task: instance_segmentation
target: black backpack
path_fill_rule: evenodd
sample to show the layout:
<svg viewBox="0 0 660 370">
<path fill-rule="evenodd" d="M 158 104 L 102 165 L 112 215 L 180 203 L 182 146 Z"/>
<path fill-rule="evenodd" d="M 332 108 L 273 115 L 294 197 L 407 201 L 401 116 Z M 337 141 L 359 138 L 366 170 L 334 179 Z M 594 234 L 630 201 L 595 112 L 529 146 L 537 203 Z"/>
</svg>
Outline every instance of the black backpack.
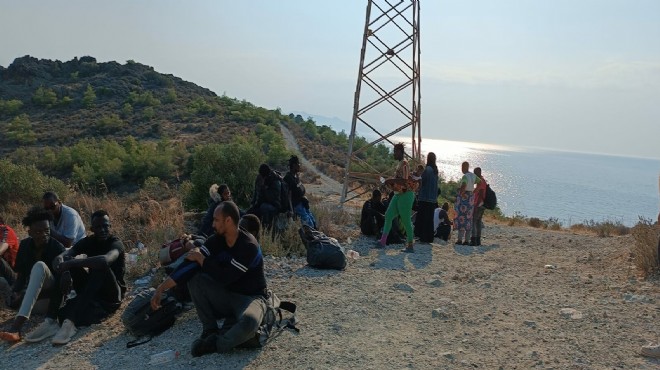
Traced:
<svg viewBox="0 0 660 370">
<path fill-rule="evenodd" d="M 155 291 L 154 287 L 138 293 L 126 308 L 122 314 L 121 320 L 128 332 L 138 338 L 127 343 L 127 348 L 131 348 L 148 342 L 155 336 L 160 334 L 173 326 L 177 315 L 183 311 L 182 304 L 177 301 L 174 297 L 163 295 L 161 302 L 161 308 L 155 311 L 151 307 L 150 303 Z M 145 339 L 141 338 L 149 337 Z"/>
<path fill-rule="evenodd" d="M 259 348 L 263 347 L 271 340 L 278 336 L 286 329 L 290 329 L 299 334 L 299 329 L 295 326 L 298 322 L 295 314 L 297 306 L 294 303 L 286 301 L 282 301 L 268 288 L 268 296 L 266 299 L 266 311 L 261 324 L 253 336 L 245 342 L 239 345 L 240 348 Z M 287 311 L 291 314 L 289 318 L 284 318 L 283 311 Z M 222 331 L 230 329 L 223 326 Z"/>
<path fill-rule="evenodd" d="M 291 211 L 289 193 L 289 186 L 280 172 L 273 170 L 273 174 L 279 181 L 281 185 L 280 188 L 280 206 L 279 213 L 285 213 Z"/>
<path fill-rule="evenodd" d="M 329 237 L 323 233 L 312 228 L 307 225 L 303 225 L 298 231 L 306 248 L 306 254 L 307 262 L 309 266 L 321 269 L 332 269 L 343 270 L 347 263 L 344 249 L 336 239 Z"/>
<path fill-rule="evenodd" d="M 491 188 L 489 184 L 487 184 L 486 189 L 483 205 L 486 209 L 492 210 L 496 208 L 497 202 L 497 198 L 495 193 Z"/>
</svg>

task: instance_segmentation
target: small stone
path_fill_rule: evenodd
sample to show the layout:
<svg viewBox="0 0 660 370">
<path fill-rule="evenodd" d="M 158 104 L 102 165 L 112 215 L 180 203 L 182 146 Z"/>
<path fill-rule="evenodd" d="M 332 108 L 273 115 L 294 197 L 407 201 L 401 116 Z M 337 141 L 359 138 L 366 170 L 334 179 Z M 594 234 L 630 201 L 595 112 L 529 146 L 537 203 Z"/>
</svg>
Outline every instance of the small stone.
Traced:
<svg viewBox="0 0 660 370">
<path fill-rule="evenodd" d="M 572 308 L 564 308 L 560 310 L 560 312 L 561 316 L 568 319 L 578 320 L 583 318 L 583 314 L 580 312 Z"/>
<path fill-rule="evenodd" d="M 428 284 L 435 287 L 440 287 L 444 285 L 441 280 L 436 278 L 437 279 L 432 279 L 427 281 L 427 285 Z"/>
<path fill-rule="evenodd" d="M 394 289 L 395 289 L 411 293 L 415 291 L 415 290 L 410 284 L 404 283 L 398 283 L 393 285 Z"/>
<path fill-rule="evenodd" d="M 443 352 L 445 353 L 441 353 L 441 356 L 447 359 L 452 360 L 454 359 L 454 354 L 451 352 Z"/>
<path fill-rule="evenodd" d="M 437 308 L 432 311 L 432 317 L 435 318 L 440 318 L 444 320 L 445 320 L 449 319 L 449 315 L 444 308 Z"/>
<path fill-rule="evenodd" d="M 536 323 L 533 321 L 526 320 L 522 323 L 527 326 L 531 328 L 536 328 Z"/>
</svg>

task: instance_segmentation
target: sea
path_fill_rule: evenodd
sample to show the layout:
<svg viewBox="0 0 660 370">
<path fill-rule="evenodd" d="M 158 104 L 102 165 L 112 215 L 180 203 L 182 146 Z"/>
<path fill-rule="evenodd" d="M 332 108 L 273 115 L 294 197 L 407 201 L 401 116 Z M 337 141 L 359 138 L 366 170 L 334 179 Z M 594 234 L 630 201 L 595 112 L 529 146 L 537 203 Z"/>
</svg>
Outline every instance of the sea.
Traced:
<svg viewBox="0 0 660 370">
<path fill-rule="evenodd" d="M 468 161 L 471 169 L 481 166 L 483 175 L 497 195 L 498 205 L 506 216 L 518 215 L 528 217 L 535 217 L 546 220 L 552 218 L 557 220 L 566 227 L 587 221 L 601 222 L 608 221 L 634 226 L 641 218 L 656 221 L 660 208 L 659 184 L 660 160 L 656 159 L 570 152 L 542 149 L 429 139 L 422 139 L 422 154 L 433 151 L 438 159 L 438 165 L 442 179 L 457 180 L 461 177 L 461 162 Z"/>
</svg>

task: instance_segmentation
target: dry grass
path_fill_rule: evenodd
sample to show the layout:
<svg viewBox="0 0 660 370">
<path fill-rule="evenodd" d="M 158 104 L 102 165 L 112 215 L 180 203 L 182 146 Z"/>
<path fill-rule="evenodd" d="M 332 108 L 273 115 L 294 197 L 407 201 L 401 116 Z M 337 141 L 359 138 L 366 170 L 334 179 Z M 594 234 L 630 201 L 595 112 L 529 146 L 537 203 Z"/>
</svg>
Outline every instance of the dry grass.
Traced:
<svg viewBox="0 0 660 370">
<path fill-rule="evenodd" d="M 649 220 L 641 220 L 632 230 L 632 234 L 635 240 L 635 244 L 631 247 L 633 255 L 634 262 L 636 266 L 642 273 L 645 277 L 657 272 L 660 271 L 658 251 L 660 247 L 660 225 L 653 225 Z"/>
<path fill-rule="evenodd" d="M 570 229 L 571 231 L 592 233 L 600 237 L 621 236 L 630 234 L 630 228 L 624 225 L 618 221 L 609 221 L 597 222 L 593 220 L 589 220 L 582 223 L 571 225 Z"/>
</svg>

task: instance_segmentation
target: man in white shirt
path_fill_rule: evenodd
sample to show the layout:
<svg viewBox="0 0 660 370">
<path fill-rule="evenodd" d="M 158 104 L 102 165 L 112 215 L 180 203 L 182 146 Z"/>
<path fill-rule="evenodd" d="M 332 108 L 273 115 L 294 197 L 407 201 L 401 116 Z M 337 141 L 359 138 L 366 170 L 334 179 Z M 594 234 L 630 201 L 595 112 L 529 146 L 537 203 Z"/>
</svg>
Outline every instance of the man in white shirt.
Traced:
<svg viewBox="0 0 660 370">
<path fill-rule="evenodd" d="M 63 204 L 56 193 L 48 191 L 43 196 L 43 207 L 52 213 L 54 217 L 50 230 L 50 236 L 59 241 L 65 248 L 69 248 L 77 242 L 86 236 L 85 227 L 80 216 L 76 210 Z"/>
</svg>

